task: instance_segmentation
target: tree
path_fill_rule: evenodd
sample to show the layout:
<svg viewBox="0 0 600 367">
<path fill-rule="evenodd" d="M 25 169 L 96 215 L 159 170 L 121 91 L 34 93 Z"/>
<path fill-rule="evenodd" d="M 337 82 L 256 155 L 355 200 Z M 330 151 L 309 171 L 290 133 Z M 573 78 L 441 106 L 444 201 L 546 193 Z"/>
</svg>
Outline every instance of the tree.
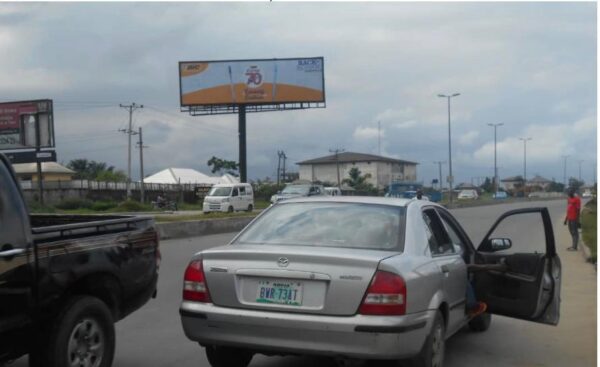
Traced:
<svg viewBox="0 0 600 367">
<path fill-rule="evenodd" d="M 361 175 L 360 170 L 356 167 L 352 167 L 349 172 L 349 178 L 344 179 L 342 182 L 355 189 L 356 191 L 361 192 L 371 193 L 373 194 L 377 193 L 377 189 L 371 184 L 366 181 L 372 176 L 369 174 Z"/>
<path fill-rule="evenodd" d="M 128 179 L 124 172 L 117 170 L 112 166 L 108 166 L 108 164 L 104 162 L 89 161 L 86 159 L 75 159 L 70 161 L 66 166 L 76 172 L 74 176 L 75 179 L 82 179 L 102 181 L 124 182 Z"/>
<path fill-rule="evenodd" d="M 492 180 L 488 177 L 486 177 L 483 184 L 481 185 L 481 189 L 486 192 L 491 192 L 493 191 L 493 187 Z"/>
<path fill-rule="evenodd" d="M 239 166 L 238 162 L 225 160 L 214 156 L 208 160 L 207 164 L 210 168 L 212 166 L 211 172 L 214 173 L 219 172 L 220 175 L 224 171 L 229 174 L 236 176 L 238 175 Z"/>
<path fill-rule="evenodd" d="M 581 187 L 584 186 L 584 182 L 583 181 L 579 181 L 577 178 L 571 177 L 570 179 L 569 177 L 568 187 L 574 189 L 577 193 Z"/>
<path fill-rule="evenodd" d="M 547 192 L 564 192 L 565 190 L 565 185 L 561 183 L 555 182 L 557 181 L 552 181 L 548 186 L 546 189 Z"/>
</svg>

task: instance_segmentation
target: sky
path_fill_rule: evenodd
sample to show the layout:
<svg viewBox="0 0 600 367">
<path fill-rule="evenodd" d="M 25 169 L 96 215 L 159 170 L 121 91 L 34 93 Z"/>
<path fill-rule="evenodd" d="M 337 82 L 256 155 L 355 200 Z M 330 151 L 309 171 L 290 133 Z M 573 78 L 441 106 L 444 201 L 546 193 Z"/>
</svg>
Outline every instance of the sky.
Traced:
<svg viewBox="0 0 600 367">
<path fill-rule="evenodd" d="M 452 159 L 455 182 L 477 182 L 479 177 L 494 176 L 494 130 L 486 124 L 504 123 L 497 130 L 497 163 L 500 178 L 523 174 L 523 138 L 533 138 L 527 144 L 527 177 L 537 174 L 563 182 L 563 156 L 567 154 L 567 176 L 579 177 L 579 160 L 583 180 L 592 183 L 597 154 L 597 27 L 595 3 L 284 3 L 272 2 L 232 3 L 0 3 L 0 101 L 48 98 L 54 101 L 56 148 L 59 162 L 85 157 L 127 170 L 127 136 L 117 130 L 127 127 L 128 112 L 118 105 L 134 103 L 145 105 L 133 114 L 134 130 L 143 127 L 145 175 L 170 167 L 193 168 L 208 173 L 207 161 L 213 156 L 234 160 L 238 158 L 237 115 L 193 117 L 179 111 L 178 61 L 277 58 L 323 56 L 325 64 L 326 109 L 257 113 L 247 115 L 248 178 L 276 177 L 278 150 L 286 151 L 288 170 L 297 170 L 296 162 L 330 154 L 329 149 L 378 154 L 378 121 L 381 125 L 381 155 L 418 162 L 417 179 L 427 184 L 439 176 L 436 161 L 448 161 L 448 127 L 447 102 L 437 94 L 461 93 L 452 100 Z M 138 150 L 133 151 L 132 178 L 139 178 Z M 444 178 L 448 173 L 447 164 L 442 166 Z"/>
</svg>

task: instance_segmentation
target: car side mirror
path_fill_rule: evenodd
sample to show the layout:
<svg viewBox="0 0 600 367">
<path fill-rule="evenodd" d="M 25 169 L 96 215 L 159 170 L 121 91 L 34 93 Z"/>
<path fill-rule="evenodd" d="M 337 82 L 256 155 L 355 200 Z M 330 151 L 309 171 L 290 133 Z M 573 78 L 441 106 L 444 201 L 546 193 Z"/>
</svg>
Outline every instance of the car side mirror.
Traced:
<svg viewBox="0 0 600 367">
<path fill-rule="evenodd" d="M 512 247 L 512 241 L 508 238 L 493 238 L 488 240 L 482 251 L 493 252 L 499 251 L 506 250 Z"/>
</svg>

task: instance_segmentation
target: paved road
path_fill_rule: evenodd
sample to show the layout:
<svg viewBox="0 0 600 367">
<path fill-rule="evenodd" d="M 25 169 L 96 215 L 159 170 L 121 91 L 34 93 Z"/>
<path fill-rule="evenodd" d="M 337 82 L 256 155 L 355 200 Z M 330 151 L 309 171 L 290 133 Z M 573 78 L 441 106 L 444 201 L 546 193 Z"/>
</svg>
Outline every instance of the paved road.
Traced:
<svg viewBox="0 0 600 367">
<path fill-rule="evenodd" d="M 492 326 L 488 332 L 481 334 L 465 331 L 453 336 L 448 342 L 446 367 L 480 366 L 493 367 L 596 366 L 596 275 L 592 267 L 585 263 L 580 253 L 566 252 L 565 248 L 570 245 L 568 232 L 562 224 L 563 201 L 547 201 L 542 203 L 511 204 L 459 209 L 453 211 L 475 243 L 479 242 L 498 215 L 509 209 L 535 205 L 548 206 L 553 220 L 558 247 L 563 266 L 562 313 L 558 328 L 494 316 Z M 119 367 L 149 366 L 154 367 L 209 367 L 202 348 L 186 339 L 181 328 L 178 311 L 181 294 L 182 273 L 190 257 L 196 251 L 228 242 L 235 234 L 224 234 L 177 240 L 163 241 L 161 245 L 163 257 L 158 297 L 117 325 L 117 349 L 114 366 Z M 331 362 L 325 359 L 304 357 L 277 357 L 255 356 L 250 367 L 271 367 L 332 366 Z M 514 246 L 537 246 L 544 239 L 534 235 L 514 241 Z M 533 222 L 515 224 L 519 233 L 529 233 Z M 18 367 L 26 367 L 26 358 L 14 363 Z"/>
</svg>

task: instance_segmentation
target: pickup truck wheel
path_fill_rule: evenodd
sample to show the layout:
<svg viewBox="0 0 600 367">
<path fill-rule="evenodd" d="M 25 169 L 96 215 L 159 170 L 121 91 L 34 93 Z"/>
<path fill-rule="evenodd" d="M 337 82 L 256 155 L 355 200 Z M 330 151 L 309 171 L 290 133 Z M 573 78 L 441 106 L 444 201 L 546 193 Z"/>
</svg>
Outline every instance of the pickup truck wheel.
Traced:
<svg viewBox="0 0 600 367">
<path fill-rule="evenodd" d="M 247 367 L 252 359 L 253 353 L 247 350 L 231 347 L 209 346 L 205 348 L 208 361 L 212 367 Z"/>
<path fill-rule="evenodd" d="M 95 297 L 85 296 L 78 296 L 68 301 L 62 311 L 55 320 L 48 339 L 47 352 L 48 359 L 45 367 L 110 367 L 113 359 L 115 346 L 115 338 L 114 325 L 111 312 L 103 302 Z"/>
<path fill-rule="evenodd" d="M 437 311 L 430 334 L 429 334 L 421 351 L 418 356 L 413 359 L 413 367 L 443 367 L 445 350 L 445 325 L 443 317 L 440 311 Z"/>
<path fill-rule="evenodd" d="M 479 315 L 468 322 L 469 329 L 476 332 L 484 332 L 488 330 L 490 326 L 491 322 L 492 315 L 488 313 L 484 313 L 480 315 Z"/>
</svg>

